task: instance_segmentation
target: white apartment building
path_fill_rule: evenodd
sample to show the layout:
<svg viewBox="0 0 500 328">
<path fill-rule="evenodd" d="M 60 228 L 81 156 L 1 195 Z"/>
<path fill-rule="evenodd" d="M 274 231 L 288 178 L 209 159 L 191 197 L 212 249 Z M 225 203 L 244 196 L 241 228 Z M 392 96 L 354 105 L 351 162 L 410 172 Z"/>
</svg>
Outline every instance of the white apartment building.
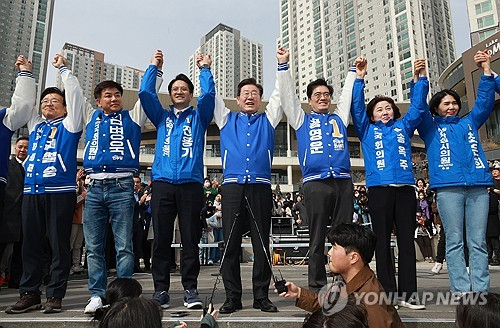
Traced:
<svg viewBox="0 0 500 328">
<path fill-rule="evenodd" d="M 471 36 L 472 45 L 475 45 L 489 37 L 499 30 L 499 22 L 500 0 L 467 0 L 467 6 Z"/>
<path fill-rule="evenodd" d="M 12 95 L 14 91 L 15 81 L 18 71 L 14 64 L 19 54 L 22 54 L 32 61 L 33 67 L 33 72 L 37 85 L 37 91 L 38 97 L 45 87 L 45 83 L 47 68 L 50 64 L 49 55 L 50 38 L 54 5 L 54 0 L 9 0 L 11 1 L 0 1 L 0 42 L 1 46 L 0 59 L 0 105 L 2 108 L 10 105 Z"/>
<path fill-rule="evenodd" d="M 291 51 L 291 68 L 301 100 L 306 102 L 306 85 L 316 78 L 323 77 L 334 87 L 336 102 L 348 69 L 358 55 L 366 55 L 368 62 L 368 74 L 365 79 L 367 83 L 365 91 L 367 99 L 379 94 L 389 96 L 399 102 L 409 101 L 409 82 L 412 77 L 412 60 L 418 57 L 425 57 L 428 62 L 431 90 L 437 88 L 438 77 L 455 58 L 455 51 L 450 12 L 449 0 L 280 0 L 280 37 L 276 42 Z"/>
<path fill-rule="evenodd" d="M 140 82 L 144 73 L 144 71 L 127 66 L 123 66 L 104 62 L 104 53 L 86 48 L 81 46 L 65 43 L 62 50 L 62 54 L 67 58 L 70 68 L 79 81 L 85 97 L 93 102 L 94 101 L 93 90 L 98 83 L 105 80 L 113 80 L 121 84 L 123 88 L 138 90 L 140 86 Z M 62 84 L 58 75 L 57 80 L 58 87 Z"/>
<path fill-rule="evenodd" d="M 197 53 L 210 54 L 212 58 L 211 70 L 213 74 L 218 94 L 227 98 L 235 98 L 237 93 L 237 85 L 243 79 L 252 77 L 256 79 L 258 83 L 263 84 L 263 62 L 262 45 L 254 41 L 241 37 L 240 31 L 236 29 L 223 24 L 219 24 L 202 38 L 201 37 L 200 46 L 189 59 L 189 76 L 195 85 L 195 95 L 200 95 L 200 89 L 198 76 L 199 71 L 196 65 L 196 57 Z"/>
</svg>

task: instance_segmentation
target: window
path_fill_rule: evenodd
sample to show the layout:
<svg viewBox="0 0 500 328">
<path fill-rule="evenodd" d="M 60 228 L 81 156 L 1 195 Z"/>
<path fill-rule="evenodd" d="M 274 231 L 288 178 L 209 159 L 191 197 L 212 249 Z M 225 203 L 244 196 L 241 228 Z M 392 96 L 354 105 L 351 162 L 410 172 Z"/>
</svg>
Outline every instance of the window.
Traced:
<svg viewBox="0 0 500 328">
<path fill-rule="evenodd" d="M 477 18 L 478 28 L 482 28 L 494 25 L 495 23 L 493 14 L 491 14 L 483 17 Z"/>
<path fill-rule="evenodd" d="M 492 5 L 491 0 L 487 1 L 486 1 L 476 4 L 475 7 L 476 15 L 478 15 L 492 10 Z"/>
</svg>

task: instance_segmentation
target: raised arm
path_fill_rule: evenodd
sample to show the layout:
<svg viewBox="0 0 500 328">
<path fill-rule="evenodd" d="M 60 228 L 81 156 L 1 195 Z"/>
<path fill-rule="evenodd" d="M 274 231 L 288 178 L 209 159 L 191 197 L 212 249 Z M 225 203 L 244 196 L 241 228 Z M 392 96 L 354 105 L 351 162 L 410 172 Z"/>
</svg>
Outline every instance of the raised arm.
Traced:
<svg viewBox="0 0 500 328">
<path fill-rule="evenodd" d="M 470 114 L 471 120 L 476 124 L 476 128 L 478 128 L 484 124 L 490 115 L 494 107 L 495 97 L 495 80 L 492 74 L 491 67 L 491 58 L 487 50 L 483 51 L 478 51 L 474 57 L 477 66 L 483 70 L 483 73 L 481 77 L 481 81 L 479 82 L 477 96 L 473 107 Z"/>
<path fill-rule="evenodd" d="M 204 54 L 198 54 L 197 58 L 196 63 L 200 71 L 200 75 L 199 78 L 200 82 L 201 94 L 198 98 L 197 109 L 204 127 L 208 127 L 214 116 L 215 102 L 215 85 L 212 73 L 211 74 L 210 68 L 212 61 L 210 54 L 202 55 Z"/>
<path fill-rule="evenodd" d="M 295 83 L 289 70 L 289 51 L 280 47 L 277 53 L 278 65 L 277 82 L 281 106 L 283 111 L 287 117 L 287 120 L 291 127 L 296 130 L 303 124 L 305 115 L 298 97 L 295 90 Z"/>
<path fill-rule="evenodd" d="M 130 113 L 132 118 L 138 125 L 142 126 L 147 118 L 142 116 L 144 112 L 154 125 L 157 126 L 160 122 L 163 116 L 164 109 L 159 100 L 157 92 L 158 91 L 163 80 L 162 78 L 163 72 L 161 71 L 163 64 L 163 54 L 161 50 L 157 50 L 152 57 L 151 62 L 144 75 L 140 86 L 139 99 Z"/>
<path fill-rule="evenodd" d="M 215 99 L 214 120 L 216 124 L 219 128 L 220 130 L 224 127 L 227 122 L 228 116 L 230 112 L 230 110 L 229 109 L 225 107 L 225 104 L 223 98 L 218 94 L 217 93 Z"/>
<path fill-rule="evenodd" d="M 16 81 L 16 86 L 11 101 L 11 106 L 6 111 L 6 115 L 4 116 L 3 123 L 6 127 L 12 131 L 14 131 L 24 126 L 33 117 L 38 117 L 35 107 L 36 97 L 36 87 L 34 78 L 32 72 L 32 67 L 31 62 L 25 59 L 21 54 L 17 59 L 15 65 L 19 71 Z"/>
<path fill-rule="evenodd" d="M 352 92 L 352 97 L 351 112 L 354 126 L 357 132 L 359 139 L 363 140 L 369 130 L 370 121 L 366 113 L 365 99 L 364 90 L 365 85 L 364 80 L 367 70 L 367 62 L 365 56 L 361 56 L 356 59 L 355 63 L 356 71 L 356 80 L 355 80 Z"/>
<path fill-rule="evenodd" d="M 426 71 L 426 63 L 425 59 L 421 58 L 414 61 L 414 80 L 411 82 L 412 86 L 410 94 L 410 106 L 407 112 L 402 119 L 408 134 L 412 136 L 414 131 L 423 119 L 423 115 L 429 115 L 427 100 L 427 96 L 429 91 L 429 84 Z"/>
<path fill-rule="evenodd" d="M 68 68 L 67 59 L 60 54 L 56 54 L 52 63 L 53 66 L 59 70 L 64 88 L 65 92 L 65 99 L 67 111 L 67 115 L 63 122 L 63 124 L 67 130 L 73 133 L 81 132 L 83 128 L 83 107 L 84 103 L 83 92 L 77 79 Z"/>
<path fill-rule="evenodd" d="M 345 126 L 348 127 L 350 118 L 350 113 L 352 98 L 352 91 L 355 79 L 356 79 L 356 72 L 354 68 L 350 68 L 345 80 L 343 89 L 338 101 L 337 106 L 334 112 L 336 114 L 341 118 Z"/>
</svg>

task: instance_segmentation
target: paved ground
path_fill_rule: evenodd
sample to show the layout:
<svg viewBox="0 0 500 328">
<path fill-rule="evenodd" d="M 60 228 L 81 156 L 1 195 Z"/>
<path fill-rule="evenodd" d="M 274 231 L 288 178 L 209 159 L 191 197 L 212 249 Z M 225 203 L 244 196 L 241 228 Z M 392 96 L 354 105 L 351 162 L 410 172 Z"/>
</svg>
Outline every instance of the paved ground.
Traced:
<svg viewBox="0 0 500 328">
<path fill-rule="evenodd" d="M 17 315 L 9 315 L 4 313 L 4 309 L 15 302 L 18 297 L 18 290 L 2 289 L 0 293 L 0 327 L 81 327 L 93 327 L 89 323 L 89 317 L 82 313 L 89 296 L 86 286 L 85 275 L 76 275 L 71 277 L 66 297 L 63 304 L 63 311 L 58 314 L 46 315 L 38 311 Z M 279 307 L 279 312 L 271 314 L 252 309 L 251 263 L 243 263 L 242 268 L 244 295 L 243 300 L 243 310 L 230 315 L 220 315 L 218 321 L 220 326 L 243 327 L 259 326 L 274 327 L 300 327 L 306 313 L 295 307 L 292 300 L 281 298 L 270 291 L 270 299 Z M 454 327 L 454 320 L 455 308 L 450 305 L 436 304 L 436 299 L 427 302 L 427 310 L 415 311 L 401 307 L 399 314 L 408 327 Z M 430 271 L 432 264 L 419 262 L 417 266 L 418 284 L 418 291 L 431 293 L 442 292 L 447 292 L 449 287 L 448 275 L 446 269 L 439 275 L 432 275 Z M 182 304 L 183 291 L 180 282 L 180 276 L 173 274 L 170 293 L 171 299 L 171 308 L 164 311 L 164 327 L 174 320 L 169 314 L 176 311 L 186 310 Z M 202 266 L 199 281 L 199 291 L 203 299 L 210 296 L 218 270 L 218 266 Z M 297 265 L 293 266 L 275 266 L 274 270 L 280 269 L 285 279 L 302 286 L 307 286 L 306 266 Z M 152 278 L 150 274 L 137 274 L 133 277 L 139 280 L 143 287 L 145 297 L 150 297 L 153 291 Z M 500 293 L 500 267 L 490 267 L 492 291 Z M 216 308 L 220 307 L 225 298 L 222 282 L 220 282 L 215 293 L 214 303 Z M 194 310 L 182 319 L 192 326 L 198 321 L 202 310 Z"/>
</svg>

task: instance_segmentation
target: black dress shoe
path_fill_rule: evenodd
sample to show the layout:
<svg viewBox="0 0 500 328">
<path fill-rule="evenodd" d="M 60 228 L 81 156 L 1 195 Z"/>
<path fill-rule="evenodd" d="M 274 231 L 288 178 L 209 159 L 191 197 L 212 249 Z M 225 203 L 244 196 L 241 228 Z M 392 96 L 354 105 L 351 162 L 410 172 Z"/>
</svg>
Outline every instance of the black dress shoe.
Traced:
<svg viewBox="0 0 500 328">
<path fill-rule="evenodd" d="M 276 306 L 266 297 L 266 298 L 255 299 L 253 303 L 253 308 L 258 309 L 259 309 L 264 312 L 278 312 L 278 310 Z"/>
<path fill-rule="evenodd" d="M 219 313 L 224 314 L 229 314 L 242 309 L 242 305 L 241 301 L 234 299 L 228 298 L 224 303 L 219 310 Z"/>
</svg>

